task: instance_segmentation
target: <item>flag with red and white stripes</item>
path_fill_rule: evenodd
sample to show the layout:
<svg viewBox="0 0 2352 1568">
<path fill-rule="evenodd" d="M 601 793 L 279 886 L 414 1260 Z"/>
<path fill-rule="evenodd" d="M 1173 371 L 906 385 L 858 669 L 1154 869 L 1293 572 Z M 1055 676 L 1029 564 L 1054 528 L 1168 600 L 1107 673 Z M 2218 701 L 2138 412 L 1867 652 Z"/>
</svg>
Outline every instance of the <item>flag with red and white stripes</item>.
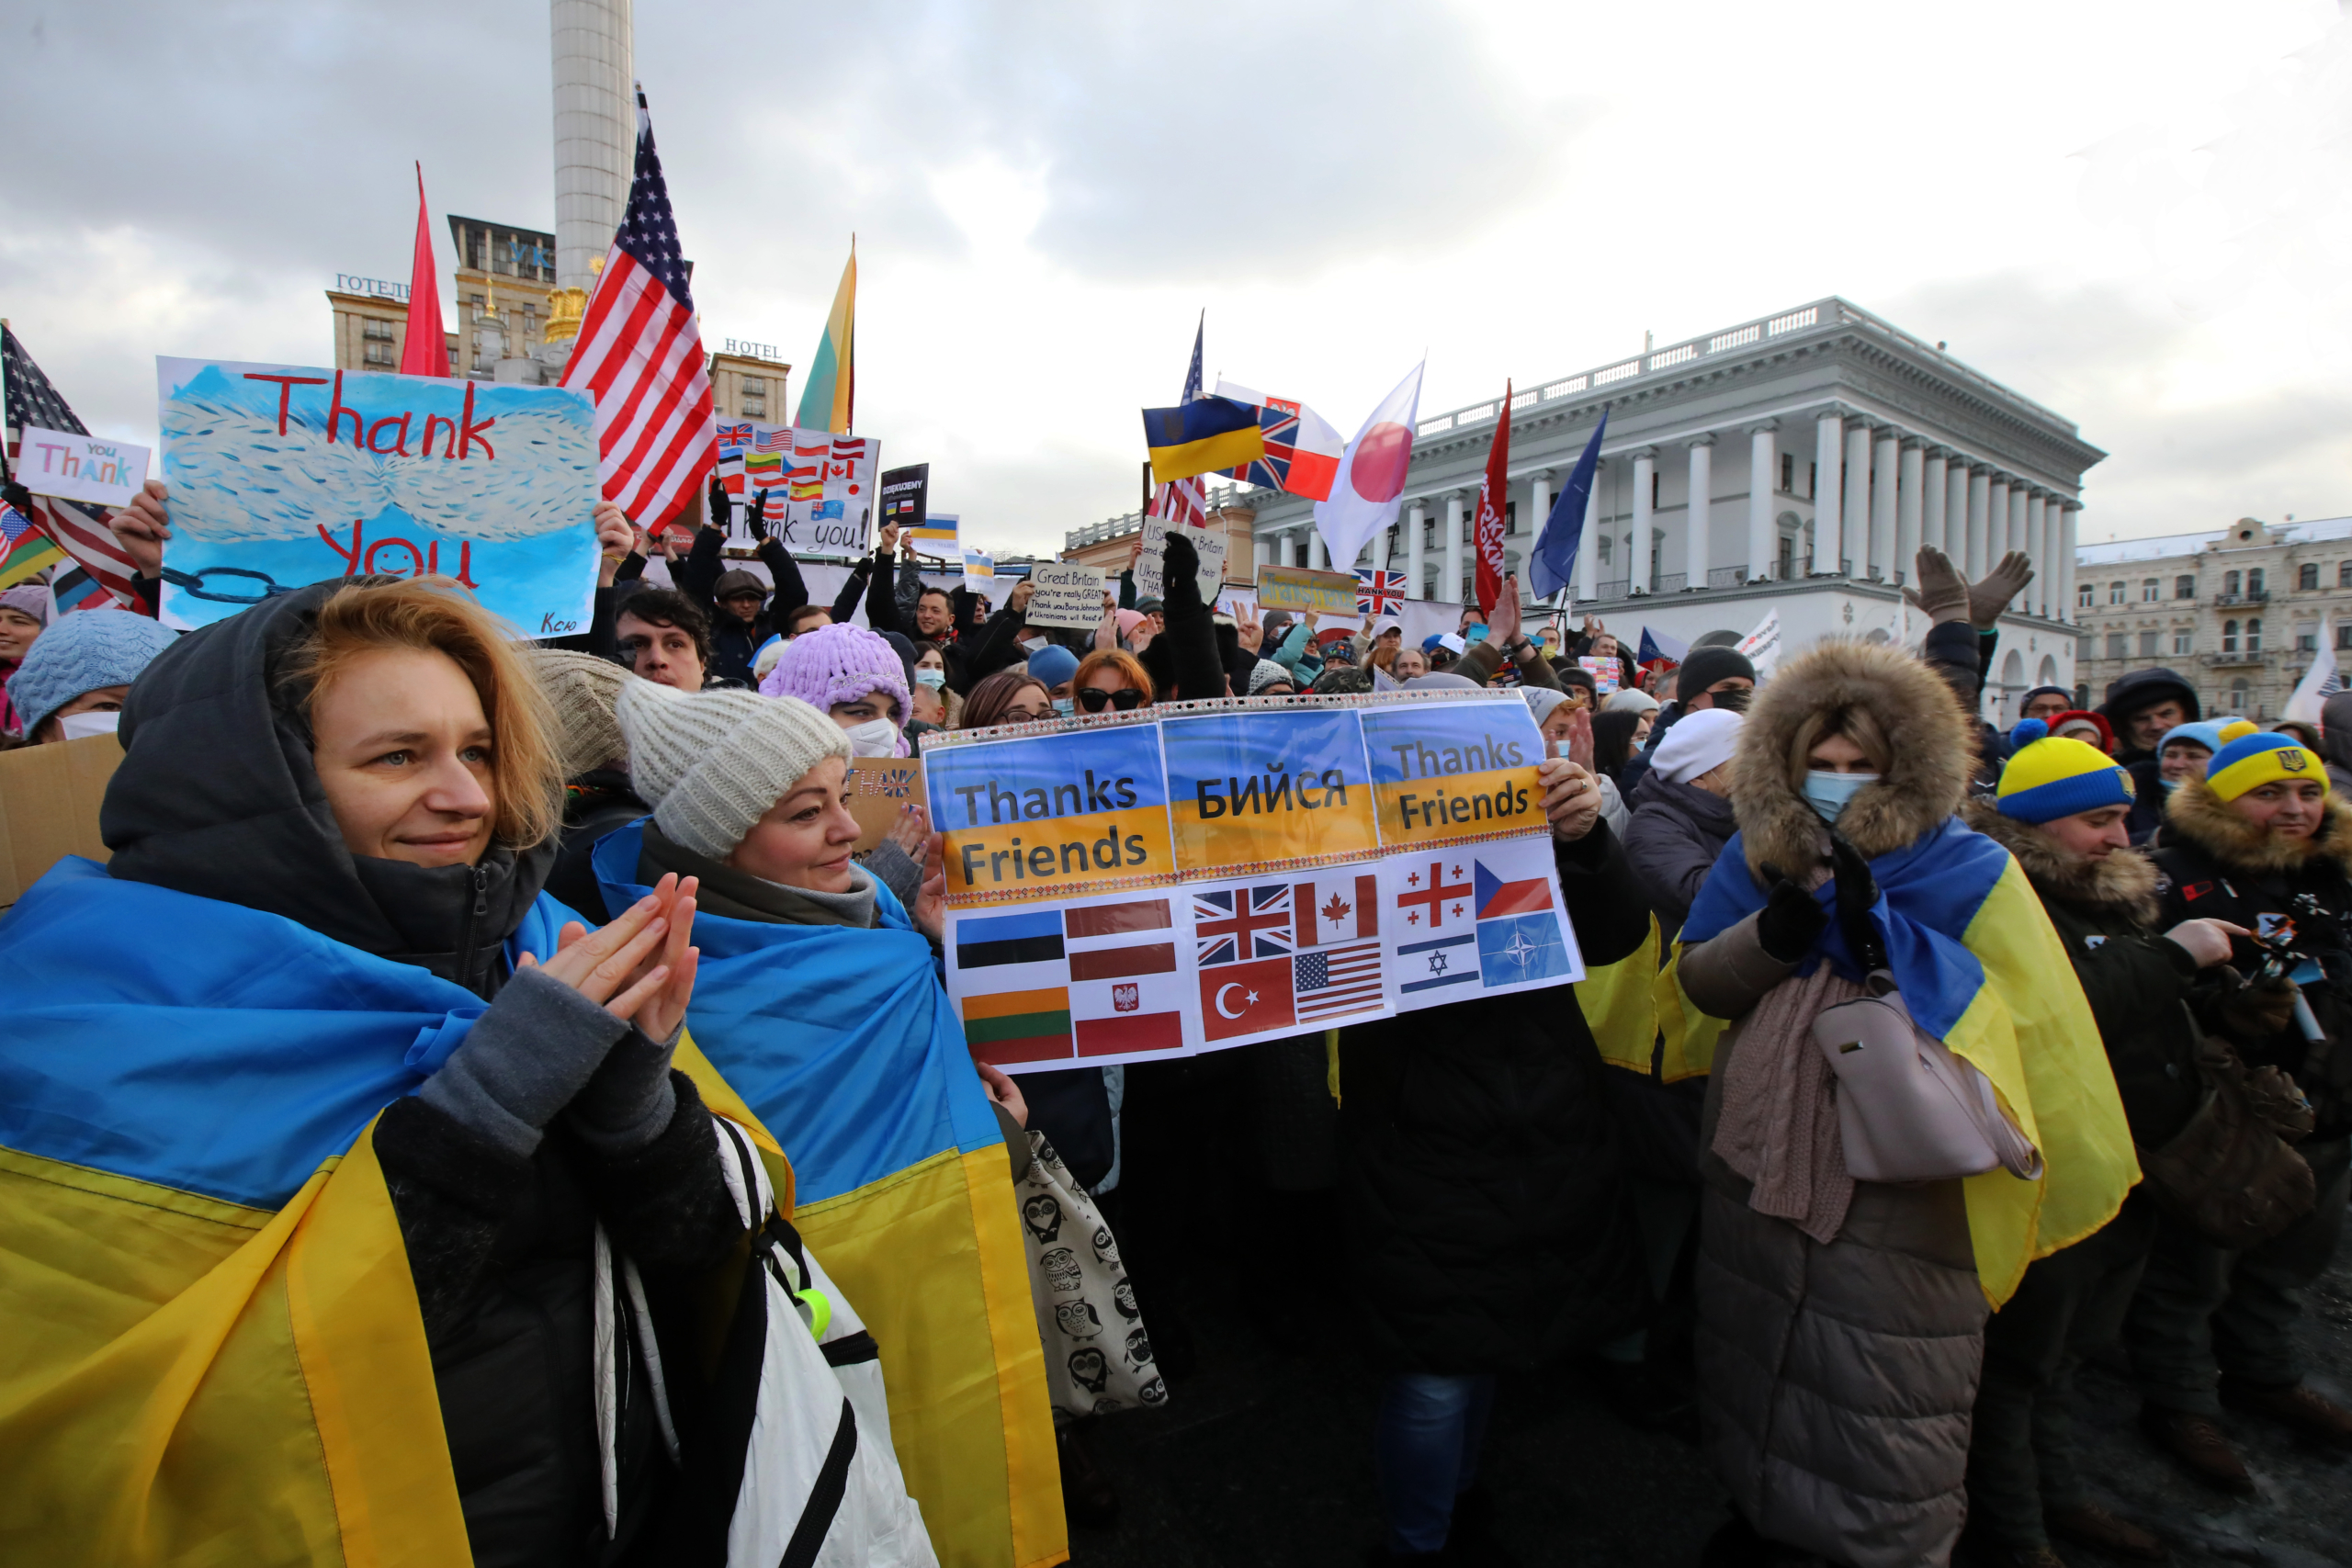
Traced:
<svg viewBox="0 0 2352 1568">
<path fill-rule="evenodd" d="M 603 495 L 633 519 L 654 527 L 696 498 L 717 462 L 713 397 L 684 263 L 644 99 L 639 94 L 635 175 L 625 219 L 615 237 L 565 369 L 562 386 L 590 392 L 594 400 Z"/>
<path fill-rule="evenodd" d="M 125 608 L 143 609 L 143 602 L 132 583 L 138 570 L 107 525 L 109 513 L 103 508 L 34 493 L 27 512 L 31 522 L 58 545 Z M 0 381 L 5 381 L 5 451 L 12 473 L 26 427 L 83 434 L 88 432 L 7 327 L 0 326 Z"/>
</svg>

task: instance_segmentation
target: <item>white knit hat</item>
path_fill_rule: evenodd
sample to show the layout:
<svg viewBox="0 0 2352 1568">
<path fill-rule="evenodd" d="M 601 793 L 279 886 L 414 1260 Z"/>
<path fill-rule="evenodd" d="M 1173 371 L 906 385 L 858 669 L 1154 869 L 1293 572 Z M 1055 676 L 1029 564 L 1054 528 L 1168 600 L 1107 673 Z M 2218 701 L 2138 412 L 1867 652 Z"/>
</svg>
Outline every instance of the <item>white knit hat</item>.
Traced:
<svg viewBox="0 0 2352 1568">
<path fill-rule="evenodd" d="M 1669 783 L 1686 783 L 1713 770 L 1735 753 L 1744 716 L 1727 709 L 1709 708 L 1683 716 L 1674 724 L 1657 749 L 1652 763 L 1653 771 Z"/>
<path fill-rule="evenodd" d="M 828 716 L 796 697 L 765 698 L 749 691 L 724 689 L 688 694 L 645 680 L 632 680 L 623 688 L 616 705 L 620 728 L 628 743 L 630 783 L 640 797 L 653 804 L 656 823 L 673 842 L 712 860 L 724 859 L 774 804 L 826 757 L 851 755 L 847 736 Z"/>
</svg>

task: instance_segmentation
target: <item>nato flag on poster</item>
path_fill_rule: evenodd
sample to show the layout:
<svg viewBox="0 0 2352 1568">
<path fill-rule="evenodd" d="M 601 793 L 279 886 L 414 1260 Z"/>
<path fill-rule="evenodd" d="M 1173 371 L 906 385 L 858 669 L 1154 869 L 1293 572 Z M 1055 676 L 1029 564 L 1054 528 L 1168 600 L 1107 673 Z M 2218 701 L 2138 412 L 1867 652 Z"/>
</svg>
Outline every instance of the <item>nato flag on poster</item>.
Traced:
<svg viewBox="0 0 2352 1568">
<path fill-rule="evenodd" d="M 1537 598 L 1547 598 L 1562 590 L 1571 580 L 1609 412 L 1606 407 L 1568 481 L 1553 506 L 1528 561 L 1530 585 Z"/>
</svg>

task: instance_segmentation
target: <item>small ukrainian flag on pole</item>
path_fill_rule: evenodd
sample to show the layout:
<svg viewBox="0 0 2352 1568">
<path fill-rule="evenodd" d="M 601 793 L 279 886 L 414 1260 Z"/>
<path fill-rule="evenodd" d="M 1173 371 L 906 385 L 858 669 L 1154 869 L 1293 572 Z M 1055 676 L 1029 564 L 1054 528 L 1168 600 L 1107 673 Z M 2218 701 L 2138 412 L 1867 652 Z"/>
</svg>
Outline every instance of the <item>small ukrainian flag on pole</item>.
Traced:
<svg viewBox="0 0 2352 1568">
<path fill-rule="evenodd" d="M 1206 472 L 1233 469 L 1261 459 L 1266 454 L 1257 408 L 1222 397 L 1203 396 L 1172 408 L 1142 410 L 1155 486 Z"/>
</svg>

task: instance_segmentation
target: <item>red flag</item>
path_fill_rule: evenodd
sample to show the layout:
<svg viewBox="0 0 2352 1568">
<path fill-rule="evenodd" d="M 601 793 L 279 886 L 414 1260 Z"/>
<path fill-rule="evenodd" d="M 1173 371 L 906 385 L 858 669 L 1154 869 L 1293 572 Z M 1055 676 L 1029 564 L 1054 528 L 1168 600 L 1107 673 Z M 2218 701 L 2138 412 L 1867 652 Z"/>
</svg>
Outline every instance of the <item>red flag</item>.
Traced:
<svg viewBox="0 0 2352 1568">
<path fill-rule="evenodd" d="M 447 347 L 437 290 L 436 271 L 419 162 L 417 165 L 419 205 L 409 298 L 407 324 L 399 370 L 402 374 L 447 378 L 449 373 Z"/>
<path fill-rule="evenodd" d="M 1489 614 L 1499 594 L 1504 572 L 1503 543 L 1512 389 L 1507 379 L 1506 392 L 1500 409 L 1477 503 L 1474 533 L 1476 556 L 1475 596 L 1481 614 Z"/>
</svg>

